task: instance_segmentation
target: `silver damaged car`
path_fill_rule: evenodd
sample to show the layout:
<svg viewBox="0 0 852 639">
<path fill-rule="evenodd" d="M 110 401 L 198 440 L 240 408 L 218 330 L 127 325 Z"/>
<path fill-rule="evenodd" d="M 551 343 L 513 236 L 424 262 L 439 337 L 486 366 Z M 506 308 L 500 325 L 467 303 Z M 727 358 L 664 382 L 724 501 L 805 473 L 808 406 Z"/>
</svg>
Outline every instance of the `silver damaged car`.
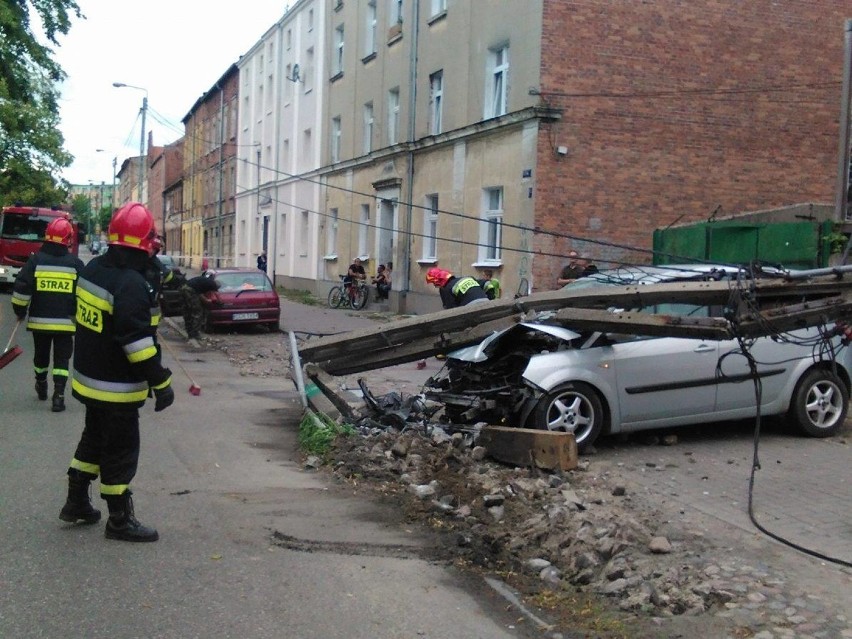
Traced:
<svg viewBox="0 0 852 639">
<path fill-rule="evenodd" d="M 546 312 L 534 320 L 497 332 L 475 345 L 448 354 L 445 367 L 427 382 L 425 396 L 443 404 L 443 421 L 454 424 L 488 423 L 574 433 L 580 450 L 587 449 L 599 436 L 755 417 L 757 389 L 738 340 L 721 341 L 583 331 L 548 323 Z M 837 337 L 825 338 L 816 327 L 749 341 L 749 351 L 757 364 L 761 416 L 782 416 L 806 436 L 825 437 L 835 434 L 844 423 L 849 399 L 852 353 Z M 724 267 L 672 266 L 606 270 L 568 285 L 572 287 L 608 286 L 731 277 Z M 683 304 L 662 304 L 640 312 L 721 317 L 721 308 Z"/>
</svg>

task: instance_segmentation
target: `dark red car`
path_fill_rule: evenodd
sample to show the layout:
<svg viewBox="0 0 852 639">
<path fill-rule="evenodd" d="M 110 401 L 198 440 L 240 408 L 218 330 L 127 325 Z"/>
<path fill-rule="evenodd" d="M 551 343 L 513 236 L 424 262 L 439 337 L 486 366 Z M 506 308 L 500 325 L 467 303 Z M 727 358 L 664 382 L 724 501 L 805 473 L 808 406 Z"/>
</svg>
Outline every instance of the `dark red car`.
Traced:
<svg viewBox="0 0 852 639">
<path fill-rule="evenodd" d="M 244 325 L 261 324 L 273 331 L 279 331 L 280 301 L 272 282 L 265 272 L 251 268 L 233 268 L 206 271 L 220 285 L 217 291 L 204 294 L 201 299 L 205 310 L 205 323 L 208 328 L 225 325 Z"/>
</svg>

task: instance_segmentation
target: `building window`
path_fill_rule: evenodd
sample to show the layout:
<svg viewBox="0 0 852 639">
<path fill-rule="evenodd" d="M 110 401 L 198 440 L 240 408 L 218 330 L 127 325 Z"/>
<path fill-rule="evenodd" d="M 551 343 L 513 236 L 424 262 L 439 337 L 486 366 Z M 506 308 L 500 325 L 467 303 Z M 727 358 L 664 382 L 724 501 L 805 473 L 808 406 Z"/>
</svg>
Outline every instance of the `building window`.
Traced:
<svg viewBox="0 0 852 639">
<path fill-rule="evenodd" d="M 309 32 L 313 30 L 314 26 L 314 11 L 315 10 L 311 9 L 308 12 L 308 30 Z"/>
<path fill-rule="evenodd" d="M 447 0 L 432 0 L 431 5 L 431 16 L 435 16 L 444 12 L 447 10 Z"/>
<path fill-rule="evenodd" d="M 329 222 L 326 237 L 326 256 L 336 255 L 337 235 L 339 216 L 339 211 L 336 207 L 329 210 Z"/>
<path fill-rule="evenodd" d="M 333 61 L 333 76 L 343 72 L 344 56 L 344 25 L 340 24 L 335 30 L 335 51 Z"/>
<path fill-rule="evenodd" d="M 367 4 L 365 46 L 364 55 L 368 56 L 376 52 L 377 48 L 377 7 L 376 0 L 369 0 Z"/>
<path fill-rule="evenodd" d="M 389 25 L 391 26 L 403 23 L 403 0 L 389 0 Z"/>
<path fill-rule="evenodd" d="M 300 77 L 303 83 L 305 93 L 309 93 L 312 89 L 313 85 L 313 78 L 314 72 L 313 68 L 314 54 L 314 50 L 312 46 L 306 50 L 305 68 L 300 70 Z"/>
<path fill-rule="evenodd" d="M 363 151 L 365 154 L 372 152 L 372 144 L 374 124 L 374 111 L 372 102 L 369 102 L 364 105 L 363 120 Z"/>
<path fill-rule="evenodd" d="M 400 92 L 398 87 L 391 89 L 388 93 L 388 124 L 387 128 L 388 144 L 391 145 L 396 144 L 399 140 L 400 104 Z"/>
<path fill-rule="evenodd" d="M 441 70 L 430 75 L 430 134 L 434 135 L 442 132 L 442 113 L 443 91 L 443 71 Z"/>
<path fill-rule="evenodd" d="M 499 262 L 502 258 L 503 191 L 502 187 L 484 189 L 483 200 L 484 209 L 480 226 L 480 236 L 479 259 L 483 262 Z"/>
<path fill-rule="evenodd" d="M 286 73 L 284 85 L 284 95 L 285 103 L 289 103 L 291 101 L 293 92 L 292 88 L 294 83 L 293 80 L 293 74 L 292 65 L 288 64 L 286 67 Z"/>
<path fill-rule="evenodd" d="M 286 50 L 290 50 L 292 46 L 292 30 L 288 29 L 286 33 Z"/>
<path fill-rule="evenodd" d="M 370 209 L 369 204 L 362 204 L 360 210 L 360 216 L 358 234 L 358 255 L 360 256 L 368 254 L 368 244 L 370 225 Z"/>
<path fill-rule="evenodd" d="M 330 139 L 331 147 L 331 162 L 336 162 L 340 161 L 342 130 L 341 118 L 339 116 L 332 118 L 331 129 L 331 141 Z"/>
<path fill-rule="evenodd" d="M 426 206 L 424 212 L 423 235 L 423 249 L 422 258 L 425 260 L 433 260 L 437 259 L 437 228 L 439 204 L 439 199 L 437 194 L 431 194 L 426 196 Z"/>
<path fill-rule="evenodd" d="M 487 89 L 485 118 L 490 118 L 504 115 L 507 111 L 507 91 L 509 64 L 509 47 L 507 45 L 490 51 L 489 61 L 488 85 Z"/>
</svg>

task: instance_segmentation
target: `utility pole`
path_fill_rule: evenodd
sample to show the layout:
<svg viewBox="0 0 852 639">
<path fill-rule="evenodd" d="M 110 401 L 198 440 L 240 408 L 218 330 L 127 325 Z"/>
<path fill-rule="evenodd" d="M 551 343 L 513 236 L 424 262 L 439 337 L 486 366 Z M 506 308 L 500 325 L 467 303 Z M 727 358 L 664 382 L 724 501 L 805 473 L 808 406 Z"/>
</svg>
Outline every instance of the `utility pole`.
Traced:
<svg viewBox="0 0 852 639">
<path fill-rule="evenodd" d="M 146 205 L 144 192 L 145 166 L 147 158 L 145 140 L 146 130 L 146 115 L 148 104 L 148 90 L 145 88 L 124 83 L 118 82 L 113 82 L 113 86 L 119 88 L 126 87 L 143 91 L 144 95 L 141 110 L 140 156 L 139 161 L 139 201 Z"/>
</svg>

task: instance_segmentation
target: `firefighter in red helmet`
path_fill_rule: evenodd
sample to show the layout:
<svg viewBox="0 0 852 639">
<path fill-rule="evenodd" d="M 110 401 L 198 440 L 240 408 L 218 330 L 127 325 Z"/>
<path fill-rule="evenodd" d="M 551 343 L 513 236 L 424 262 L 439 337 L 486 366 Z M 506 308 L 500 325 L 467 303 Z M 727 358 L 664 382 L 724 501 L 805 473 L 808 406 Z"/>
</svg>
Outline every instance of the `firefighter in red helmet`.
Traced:
<svg viewBox="0 0 852 639">
<path fill-rule="evenodd" d="M 477 280 L 470 276 L 456 277 L 450 271 L 435 267 L 428 270 L 426 276 L 426 282 L 435 286 L 439 291 L 443 307 L 448 309 L 489 300 L 487 296 Z"/>
<path fill-rule="evenodd" d="M 153 251 L 156 233 L 153 216 L 141 203 L 131 202 L 116 211 L 109 223 L 107 252 L 90 260 L 81 273 L 77 286 L 75 372 L 72 382 L 72 395 L 86 406 L 85 426 L 68 470 L 69 482 L 68 498 L 60 513 L 60 520 L 93 524 L 100 520 L 100 512 L 94 508 L 89 498 L 89 483 L 100 475 L 100 494 L 107 502 L 109 513 L 104 535 L 109 539 L 151 543 L 159 538 L 157 530 L 142 524 L 136 519 L 131 498 L 130 484 L 136 473 L 139 455 L 139 410 L 151 391 L 155 399 L 155 411 L 162 411 L 174 402 L 174 393 L 171 387 L 171 372 L 162 366 L 152 327 L 152 309 L 156 304 L 151 286 L 143 276 Z"/>
<path fill-rule="evenodd" d="M 76 280 L 84 265 L 81 260 L 69 252 L 69 247 L 73 244 L 75 231 L 69 219 L 60 217 L 52 220 L 46 227 L 44 241 L 40 250 L 31 255 L 19 273 L 14 284 L 12 299 L 13 309 L 19 320 L 27 319 L 27 330 L 32 332 L 34 347 L 33 361 L 35 376 L 35 388 L 38 399 L 43 401 L 48 399 L 48 375 L 50 371 L 51 351 L 53 355 L 53 366 L 52 375 L 54 384 L 51 408 L 53 412 L 65 411 L 64 393 L 69 375 L 69 363 L 73 349 Z"/>
</svg>

